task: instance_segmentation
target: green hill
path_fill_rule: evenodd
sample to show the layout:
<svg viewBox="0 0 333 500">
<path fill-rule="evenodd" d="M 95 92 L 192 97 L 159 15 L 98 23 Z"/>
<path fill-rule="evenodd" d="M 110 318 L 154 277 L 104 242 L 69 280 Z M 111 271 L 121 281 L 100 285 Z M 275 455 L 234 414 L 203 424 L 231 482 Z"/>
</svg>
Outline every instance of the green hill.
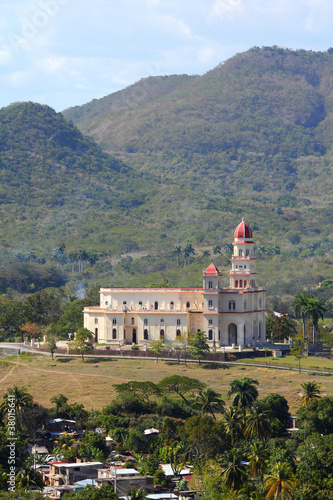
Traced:
<svg viewBox="0 0 333 500">
<path fill-rule="evenodd" d="M 61 114 L 46 106 L 30 103 L 17 103 L 0 110 L 0 192 L 2 229 L 0 237 L 2 266 L 23 262 L 49 266 L 53 263 L 67 280 L 110 285 L 136 285 L 165 282 L 175 285 L 197 285 L 202 271 L 212 260 L 223 269 L 228 284 L 229 248 L 235 227 L 244 215 L 254 231 L 258 254 L 259 284 L 266 284 L 271 304 L 282 309 L 289 307 L 292 295 L 305 289 L 313 291 L 318 283 L 331 276 L 333 242 L 332 209 L 332 122 L 333 57 L 331 53 L 282 50 L 277 48 L 253 49 L 231 59 L 203 76 L 177 75 L 145 79 L 121 91 L 81 107 L 72 108 Z M 189 242 L 196 253 L 191 256 L 191 265 L 184 265 L 184 248 Z M 12 283 L 8 271 L 2 282 Z M 76 123 L 80 130 L 64 119 L 63 115 Z M 327 292 L 324 300 L 330 300 L 331 294 Z M 45 271 L 38 283 L 43 284 Z"/>
</svg>

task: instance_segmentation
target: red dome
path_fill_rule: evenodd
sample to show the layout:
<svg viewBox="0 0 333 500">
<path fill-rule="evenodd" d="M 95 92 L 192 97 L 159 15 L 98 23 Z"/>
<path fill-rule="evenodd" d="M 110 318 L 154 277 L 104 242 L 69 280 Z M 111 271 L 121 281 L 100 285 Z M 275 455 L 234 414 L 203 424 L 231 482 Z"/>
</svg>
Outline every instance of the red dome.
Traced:
<svg viewBox="0 0 333 500">
<path fill-rule="evenodd" d="M 203 272 L 203 276 L 208 276 L 206 275 L 212 276 L 216 276 L 221 274 L 217 267 L 212 263 L 211 265 L 207 267 L 207 269 Z"/>
<path fill-rule="evenodd" d="M 244 219 L 243 217 L 242 221 L 237 227 L 235 231 L 235 240 L 252 240 L 252 231 L 249 226 L 245 223 Z"/>
</svg>

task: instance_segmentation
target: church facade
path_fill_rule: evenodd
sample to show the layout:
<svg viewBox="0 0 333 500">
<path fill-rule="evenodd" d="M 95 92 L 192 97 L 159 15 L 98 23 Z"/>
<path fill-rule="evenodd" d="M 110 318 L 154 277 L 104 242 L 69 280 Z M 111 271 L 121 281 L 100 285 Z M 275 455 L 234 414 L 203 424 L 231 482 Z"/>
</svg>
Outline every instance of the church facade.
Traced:
<svg viewBox="0 0 333 500">
<path fill-rule="evenodd" d="M 84 326 L 94 333 L 96 343 L 115 344 L 148 344 L 153 340 L 164 339 L 166 343 L 174 341 L 178 335 L 200 330 L 206 332 L 210 346 L 237 345 L 254 345 L 265 341 L 265 289 L 256 284 L 256 261 L 252 231 L 244 220 L 236 227 L 233 244 L 233 255 L 231 259 L 230 282 L 228 287 L 222 287 L 220 270 L 212 263 L 203 273 L 203 288 L 168 287 L 164 288 L 124 287 L 100 288 L 100 307 L 85 307 L 84 312 Z"/>
</svg>

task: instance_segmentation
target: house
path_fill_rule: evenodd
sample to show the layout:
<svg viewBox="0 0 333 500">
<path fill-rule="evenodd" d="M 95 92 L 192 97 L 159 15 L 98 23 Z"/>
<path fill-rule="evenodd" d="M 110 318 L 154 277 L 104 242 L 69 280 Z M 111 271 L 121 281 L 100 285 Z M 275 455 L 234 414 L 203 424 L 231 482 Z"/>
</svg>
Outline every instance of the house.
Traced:
<svg viewBox="0 0 333 500">
<path fill-rule="evenodd" d="M 130 489 L 135 488 L 139 489 L 140 488 L 147 492 L 154 492 L 154 478 L 151 476 L 140 476 L 138 472 L 134 469 L 126 468 L 115 468 L 103 469 L 98 469 L 98 478 L 94 480 L 97 487 L 107 484 L 112 484 L 116 493 L 120 496 L 125 496 Z"/>
<path fill-rule="evenodd" d="M 45 425 L 45 430 L 51 433 L 56 433 L 60 434 L 61 433 L 66 432 L 70 433 L 76 431 L 76 422 L 75 420 L 71 420 L 59 418 L 57 418 L 47 422 Z"/>
<path fill-rule="evenodd" d="M 229 276 L 229 287 L 222 286 L 222 274 L 213 263 L 203 273 L 203 286 L 199 288 L 169 287 L 162 288 L 148 287 L 117 287 L 100 289 L 100 306 L 83 308 L 84 326 L 93 332 L 95 342 L 118 346 L 123 343 L 128 344 L 147 344 L 160 338 L 167 342 L 173 341 L 181 334 L 194 333 L 199 330 L 206 332 L 210 346 L 239 345 L 249 346 L 256 345 L 265 340 L 265 289 L 257 285 L 256 261 L 253 236 L 250 228 L 243 219 L 236 229 L 234 234 L 232 264 Z"/>
<path fill-rule="evenodd" d="M 53 486 L 72 485 L 76 482 L 86 479 L 91 479 L 96 477 L 98 469 L 100 469 L 103 464 L 100 462 L 78 462 L 74 463 L 60 462 L 50 462 L 49 467 L 49 473 L 44 474 L 44 480 L 47 486 Z"/>
</svg>

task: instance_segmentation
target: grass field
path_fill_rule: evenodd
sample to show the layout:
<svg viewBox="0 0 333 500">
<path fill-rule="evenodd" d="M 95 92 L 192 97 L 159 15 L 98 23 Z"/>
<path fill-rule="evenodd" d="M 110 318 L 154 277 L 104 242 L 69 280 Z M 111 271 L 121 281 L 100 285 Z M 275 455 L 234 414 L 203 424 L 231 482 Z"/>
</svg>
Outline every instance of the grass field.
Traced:
<svg viewBox="0 0 333 500">
<path fill-rule="evenodd" d="M 32 395 L 35 401 L 48 407 L 52 406 L 50 401 L 52 397 L 62 393 L 68 397 L 70 403 L 76 402 L 81 403 L 88 409 L 100 409 L 111 402 L 116 394 L 112 385 L 133 380 L 149 380 L 156 383 L 165 377 L 175 374 L 196 378 L 202 381 L 222 394 L 223 399 L 227 401 L 227 394 L 231 380 L 246 376 L 258 379 L 260 398 L 274 392 L 278 393 L 287 398 L 291 411 L 295 412 L 298 406 L 296 399 L 299 395 L 301 382 L 314 380 L 321 385 L 322 393 L 332 397 L 333 393 L 332 377 L 328 375 L 321 375 L 288 370 L 278 370 L 261 367 L 245 366 L 240 366 L 236 364 L 214 365 L 202 364 L 178 365 L 174 362 L 136 359 L 87 359 L 83 363 L 80 357 L 66 358 L 57 358 L 53 361 L 48 357 L 22 355 L 4 358 L 0 363 L 0 396 L 15 385 L 24 386 Z M 319 366 L 319 360 L 314 358 L 315 363 Z M 332 362 L 328 360 L 323 360 L 326 364 Z"/>
</svg>

